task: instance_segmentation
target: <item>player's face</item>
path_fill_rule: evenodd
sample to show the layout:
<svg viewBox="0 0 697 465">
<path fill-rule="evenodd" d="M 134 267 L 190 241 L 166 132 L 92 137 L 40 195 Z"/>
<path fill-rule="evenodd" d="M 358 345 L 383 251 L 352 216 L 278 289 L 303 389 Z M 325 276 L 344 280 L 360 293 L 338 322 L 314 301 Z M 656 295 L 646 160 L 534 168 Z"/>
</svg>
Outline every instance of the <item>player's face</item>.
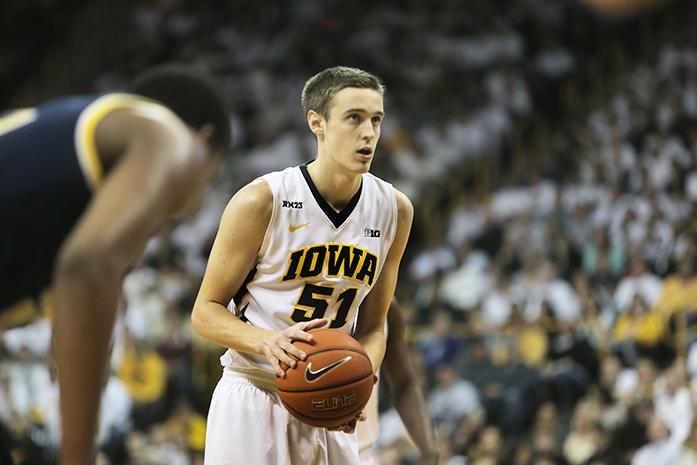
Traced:
<svg viewBox="0 0 697 465">
<path fill-rule="evenodd" d="M 375 90 L 363 88 L 345 88 L 335 94 L 331 102 L 328 118 L 325 122 L 324 141 L 324 152 L 333 159 L 336 164 L 354 173 L 364 173 L 369 171 L 380 135 L 381 124 L 384 117 L 383 99 L 381 94 Z"/>
</svg>

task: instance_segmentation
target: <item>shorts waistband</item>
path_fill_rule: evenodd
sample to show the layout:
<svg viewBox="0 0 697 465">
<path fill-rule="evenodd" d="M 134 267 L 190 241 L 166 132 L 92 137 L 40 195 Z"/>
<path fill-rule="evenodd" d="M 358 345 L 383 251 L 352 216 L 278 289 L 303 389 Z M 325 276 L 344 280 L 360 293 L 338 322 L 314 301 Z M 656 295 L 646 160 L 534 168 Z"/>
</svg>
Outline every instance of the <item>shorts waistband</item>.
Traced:
<svg viewBox="0 0 697 465">
<path fill-rule="evenodd" d="M 254 367 L 226 366 L 223 371 L 224 376 L 240 377 L 246 380 L 258 388 L 271 393 L 276 392 L 277 388 L 276 389 L 275 373 L 258 367 Z"/>
</svg>

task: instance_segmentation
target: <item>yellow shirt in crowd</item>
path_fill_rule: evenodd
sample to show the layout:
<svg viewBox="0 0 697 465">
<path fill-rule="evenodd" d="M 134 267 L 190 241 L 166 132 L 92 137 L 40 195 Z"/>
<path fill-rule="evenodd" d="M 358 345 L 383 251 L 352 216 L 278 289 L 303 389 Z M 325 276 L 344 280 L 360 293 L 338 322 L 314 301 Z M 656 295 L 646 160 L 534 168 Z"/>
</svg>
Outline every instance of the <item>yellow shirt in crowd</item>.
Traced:
<svg viewBox="0 0 697 465">
<path fill-rule="evenodd" d="M 613 339 L 617 342 L 628 339 L 638 343 L 650 346 L 658 344 L 663 336 L 665 327 L 664 322 L 664 318 L 658 312 L 650 311 L 639 316 L 635 316 L 628 313 L 624 313 L 618 318 L 613 331 Z"/>
<path fill-rule="evenodd" d="M 153 402 L 162 396 L 166 387 L 167 375 L 167 369 L 166 364 L 160 355 L 151 350 L 138 354 L 134 348 L 125 348 L 121 358 L 121 362 L 117 370 L 117 374 L 123 381 L 132 397 L 135 402 L 144 403 Z"/>
<path fill-rule="evenodd" d="M 680 310 L 693 310 L 697 309 L 697 278 L 686 281 L 676 275 L 672 275 L 664 280 L 661 293 L 655 309 L 662 314 L 668 316 Z"/>
</svg>

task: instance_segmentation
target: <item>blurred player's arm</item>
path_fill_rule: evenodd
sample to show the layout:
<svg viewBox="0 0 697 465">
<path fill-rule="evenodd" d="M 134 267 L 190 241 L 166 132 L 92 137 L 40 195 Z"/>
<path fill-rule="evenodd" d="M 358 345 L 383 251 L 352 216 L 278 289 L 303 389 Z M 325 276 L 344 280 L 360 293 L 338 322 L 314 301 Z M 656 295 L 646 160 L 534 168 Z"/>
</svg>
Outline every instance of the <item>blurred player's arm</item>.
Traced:
<svg viewBox="0 0 697 465">
<path fill-rule="evenodd" d="M 199 335 L 224 347 L 265 356 L 272 365 L 278 376 L 285 376 L 281 364 L 294 367 L 297 359 L 305 359 L 305 354 L 291 344 L 293 340 L 311 341 L 312 337 L 306 330 L 326 325 L 327 319 L 299 323 L 281 331 L 275 332 L 248 324 L 227 310 L 227 306 L 242 285 L 247 275 L 254 265 L 271 217 L 273 206 L 273 195 L 266 181 L 259 179 L 244 187 L 233 196 L 223 214 L 200 289 L 192 313 L 192 326 Z"/>
<path fill-rule="evenodd" d="M 191 187 L 204 178 L 200 157 L 191 156 L 198 152 L 207 157 L 205 142 L 191 133 L 175 115 L 158 105 L 151 105 L 144 114 L 131 110 L 117 110 L 105 116 L 97 126 L 95 141 L 100 152 L 121 153 L 117 163 L 60 249 L 54 269 L 53 286 L 55 299 L 54 346 L 59 378 L 62 431 L 61 463 L 73 465 L 91 464 L 94 458 L 92 448 L 108 355 L 108 346 L 124 275 L 133 258 L 141 252 L 150 236 L 165 224 L 172 215 L 184 206 L 191 194 Z"/>
<path fill-rule="evenodd" d="M 363 346 L 370 358 L 374 372 L 379 372 L 385 351 L 386 341 L 384 329 L 387 314 L 393 297 L 398 275 L 399 267 L 409 236 L 413 215 L 413 206 L 405 195 L 397 191 L 397 198 L 398 220 L 396 233 L 381 273 L 373 288 L 366 297 L 362 303 L 354 336 Z"/>
<path fill-rule="evenodd" d="M 411 438 L 419 449 L 421 456 L 419 465 L 437 465 L 438 458 L 435 433 L 419 383 L 419 382 L 408 354 L 408 348 L 405 338 L 405 325 L 397 300 L 393 301 L 387 316 L 388 323 L 387 346 L 382 366 L 395 406 Z"/>
</svg>

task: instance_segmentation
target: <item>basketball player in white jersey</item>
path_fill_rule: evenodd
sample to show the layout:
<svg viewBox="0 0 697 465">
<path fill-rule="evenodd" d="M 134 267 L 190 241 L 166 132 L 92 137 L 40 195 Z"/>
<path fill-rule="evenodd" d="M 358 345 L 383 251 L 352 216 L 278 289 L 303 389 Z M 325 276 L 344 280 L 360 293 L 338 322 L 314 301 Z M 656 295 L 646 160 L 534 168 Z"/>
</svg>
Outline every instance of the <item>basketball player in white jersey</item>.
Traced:
<svg viewBox="0 0 697 465">
<path fill-rule="evenodd" d="M 208 416 L 205 458 L 206 465 L 339 465 L 359 463 L 357 440 L 353 432 L 355 420 L 336 431 L 308 426 L 288 414 L 275 391 L 275 376 L 283 377 L 286 367 L 307 356 L 290 343 L 295 340 L 311 341 L 310 329 L 327 326 L 352 335 L 364 346 L 377 373 L 385 351 L 385 319 L 395 288 L 399 265 L 409 234 L 414 210 L 407 198 L 387 183 L 368 173 L 380 135 L 383 116 L 383 87 L 378 78 L 362 70 L 338 66 L 324 70 L 307 81 L 302 94 L 302 103 L 310 129 L 317 138 L 317 158 L 309 164 L 262 176 L 235 193 L 224 213 L 192 315 L 193 328 L 202 336 L 229 349 L 221 358 L 224 373 L 214 392 Z"/>
<path fill-rule="evenodd" d="M 405 325 L 398 302 L 395 298 L 390 307 L 387 319 L 387 344 L 381 371 L 386 377 L 393 403 L 419 453 L 418 465 L 438 465 L 438 458 L 434 427 L 428 413 L 426 403 L 420 388 L 419 382 L 408 354 L 409 350 L 405 338 Z M 364 410 L 365 420 L 358 423 L 356 429 L 360 453 L 361 465 L 380 465 L 379 459 L 373 447 L 379 436 L 379 420 L 377 394 L 377 386 Z"/>
</svg>

